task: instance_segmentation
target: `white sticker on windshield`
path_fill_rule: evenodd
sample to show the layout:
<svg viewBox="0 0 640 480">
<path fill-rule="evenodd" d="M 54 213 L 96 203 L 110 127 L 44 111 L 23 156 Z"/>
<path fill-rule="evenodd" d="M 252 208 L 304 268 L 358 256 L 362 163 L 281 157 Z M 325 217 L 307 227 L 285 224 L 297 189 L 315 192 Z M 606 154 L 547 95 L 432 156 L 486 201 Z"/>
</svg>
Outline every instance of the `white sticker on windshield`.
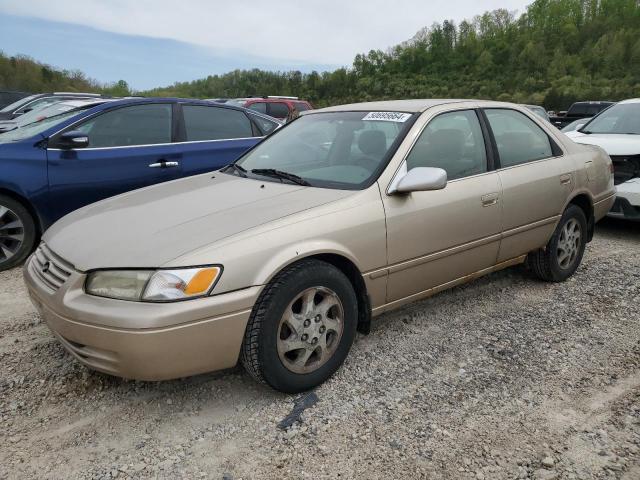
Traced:
<svg viewBox="0 0 640 480">
<path fill-rule="evenodd" d="M 385 121 L 390 122 L 403 123 L 407 121 L 412 115 L 408 113 L 394 112 L 370 112 L 361 120 L 366 121 Z"/>
</svg>

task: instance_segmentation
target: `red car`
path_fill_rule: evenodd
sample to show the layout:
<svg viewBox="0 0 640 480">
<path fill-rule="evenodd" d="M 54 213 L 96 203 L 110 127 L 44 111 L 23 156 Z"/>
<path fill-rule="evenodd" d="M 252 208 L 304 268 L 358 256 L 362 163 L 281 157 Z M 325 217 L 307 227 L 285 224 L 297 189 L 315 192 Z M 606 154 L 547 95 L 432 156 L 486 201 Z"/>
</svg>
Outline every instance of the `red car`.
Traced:
<svg viewBox="0 0 640 480">
<path fill-rule="evenodd" d="M 297 98 L 299 97 L 289 97 L 270 96 L 266 97 L 252 97 L 229 100 L 225 103 L 230 105 L 242 107 L 262 113 L 278 119 L 283 120 L 287 118 L 289 114 L 294 108 L 300 113 L 304 111 L 313 109 L 313 106 L 308 102 Z"/>
</svg>

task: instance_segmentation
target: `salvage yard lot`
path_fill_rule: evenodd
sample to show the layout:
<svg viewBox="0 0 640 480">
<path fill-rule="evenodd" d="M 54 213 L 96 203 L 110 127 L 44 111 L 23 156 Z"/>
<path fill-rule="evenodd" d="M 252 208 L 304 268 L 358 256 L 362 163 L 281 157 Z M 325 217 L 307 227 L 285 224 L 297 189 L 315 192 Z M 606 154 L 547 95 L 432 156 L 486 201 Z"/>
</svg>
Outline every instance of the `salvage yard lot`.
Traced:
<svg viewBox="0 0 640 480">
<path fill-rule="evenodd" d="M 73 360 L 56 341 L 30 305 L 18 268 L 0 275 L 0 478 L 338 478 L 438 478 L 465 479 L 640 478 L 640 225 L 606 219 L 601 223 L 576 275 L 561 285 L 537 282 L 522 268 L 509 269 L 375 319 L 371 335 L 359 336 L 343 368 L 329 381 L 315 390 L 319 403 L 304 412 L 300 423 L 283 432 L 276 425 L 292 411 L 295 398 L 255 384 L 241 369 L 168 382 L 154 383 L 126 381 L 89 371 Z"/>
</svg>

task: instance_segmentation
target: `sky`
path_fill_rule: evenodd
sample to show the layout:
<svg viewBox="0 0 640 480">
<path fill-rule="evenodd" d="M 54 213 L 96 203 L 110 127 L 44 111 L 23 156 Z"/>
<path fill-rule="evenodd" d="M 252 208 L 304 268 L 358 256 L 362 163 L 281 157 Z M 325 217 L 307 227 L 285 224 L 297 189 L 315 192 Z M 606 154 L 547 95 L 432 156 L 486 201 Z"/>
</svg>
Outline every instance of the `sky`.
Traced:
<svg viewBox="0 0 640 480">
<path fill-rule="evenodd" d="M 141 90 L 199 78 L 236 69 L 255 68 L 274 70 L 327 70 L 351 65 L 356 54 L 390 47 L 409 39 L 421 28 L 450 18 L 458 22 L 489 10 L 503 8 L 521 13 L 532 0 L 226 0 L 35 0 L 0 0 L 0 50 L 9 55 L 24 54 L 58 68 L 82 70 L 90 77 L 102 82 L 113 82 L 124 78 L 135 89 Z"/>
</svg>

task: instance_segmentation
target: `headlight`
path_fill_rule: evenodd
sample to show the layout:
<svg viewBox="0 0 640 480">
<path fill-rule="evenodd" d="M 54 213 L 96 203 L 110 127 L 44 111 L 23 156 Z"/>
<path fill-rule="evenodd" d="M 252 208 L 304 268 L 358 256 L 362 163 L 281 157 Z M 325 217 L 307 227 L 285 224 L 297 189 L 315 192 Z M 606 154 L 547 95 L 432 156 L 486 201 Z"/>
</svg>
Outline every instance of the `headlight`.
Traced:
<svg viewBox="0 0 640 480">
<path fill-rule="evenodd" d="M 221 266 L 208 266 L 210 267 L 187 268 L 160 270 L 112 270 L 91 272 L 88 276 L 85 285 L 86 293 L 98 296 L 124 300 L 154 302 L 169 302 L 201 297 L 210 294 L 222 271 Z"/>
</svg>

